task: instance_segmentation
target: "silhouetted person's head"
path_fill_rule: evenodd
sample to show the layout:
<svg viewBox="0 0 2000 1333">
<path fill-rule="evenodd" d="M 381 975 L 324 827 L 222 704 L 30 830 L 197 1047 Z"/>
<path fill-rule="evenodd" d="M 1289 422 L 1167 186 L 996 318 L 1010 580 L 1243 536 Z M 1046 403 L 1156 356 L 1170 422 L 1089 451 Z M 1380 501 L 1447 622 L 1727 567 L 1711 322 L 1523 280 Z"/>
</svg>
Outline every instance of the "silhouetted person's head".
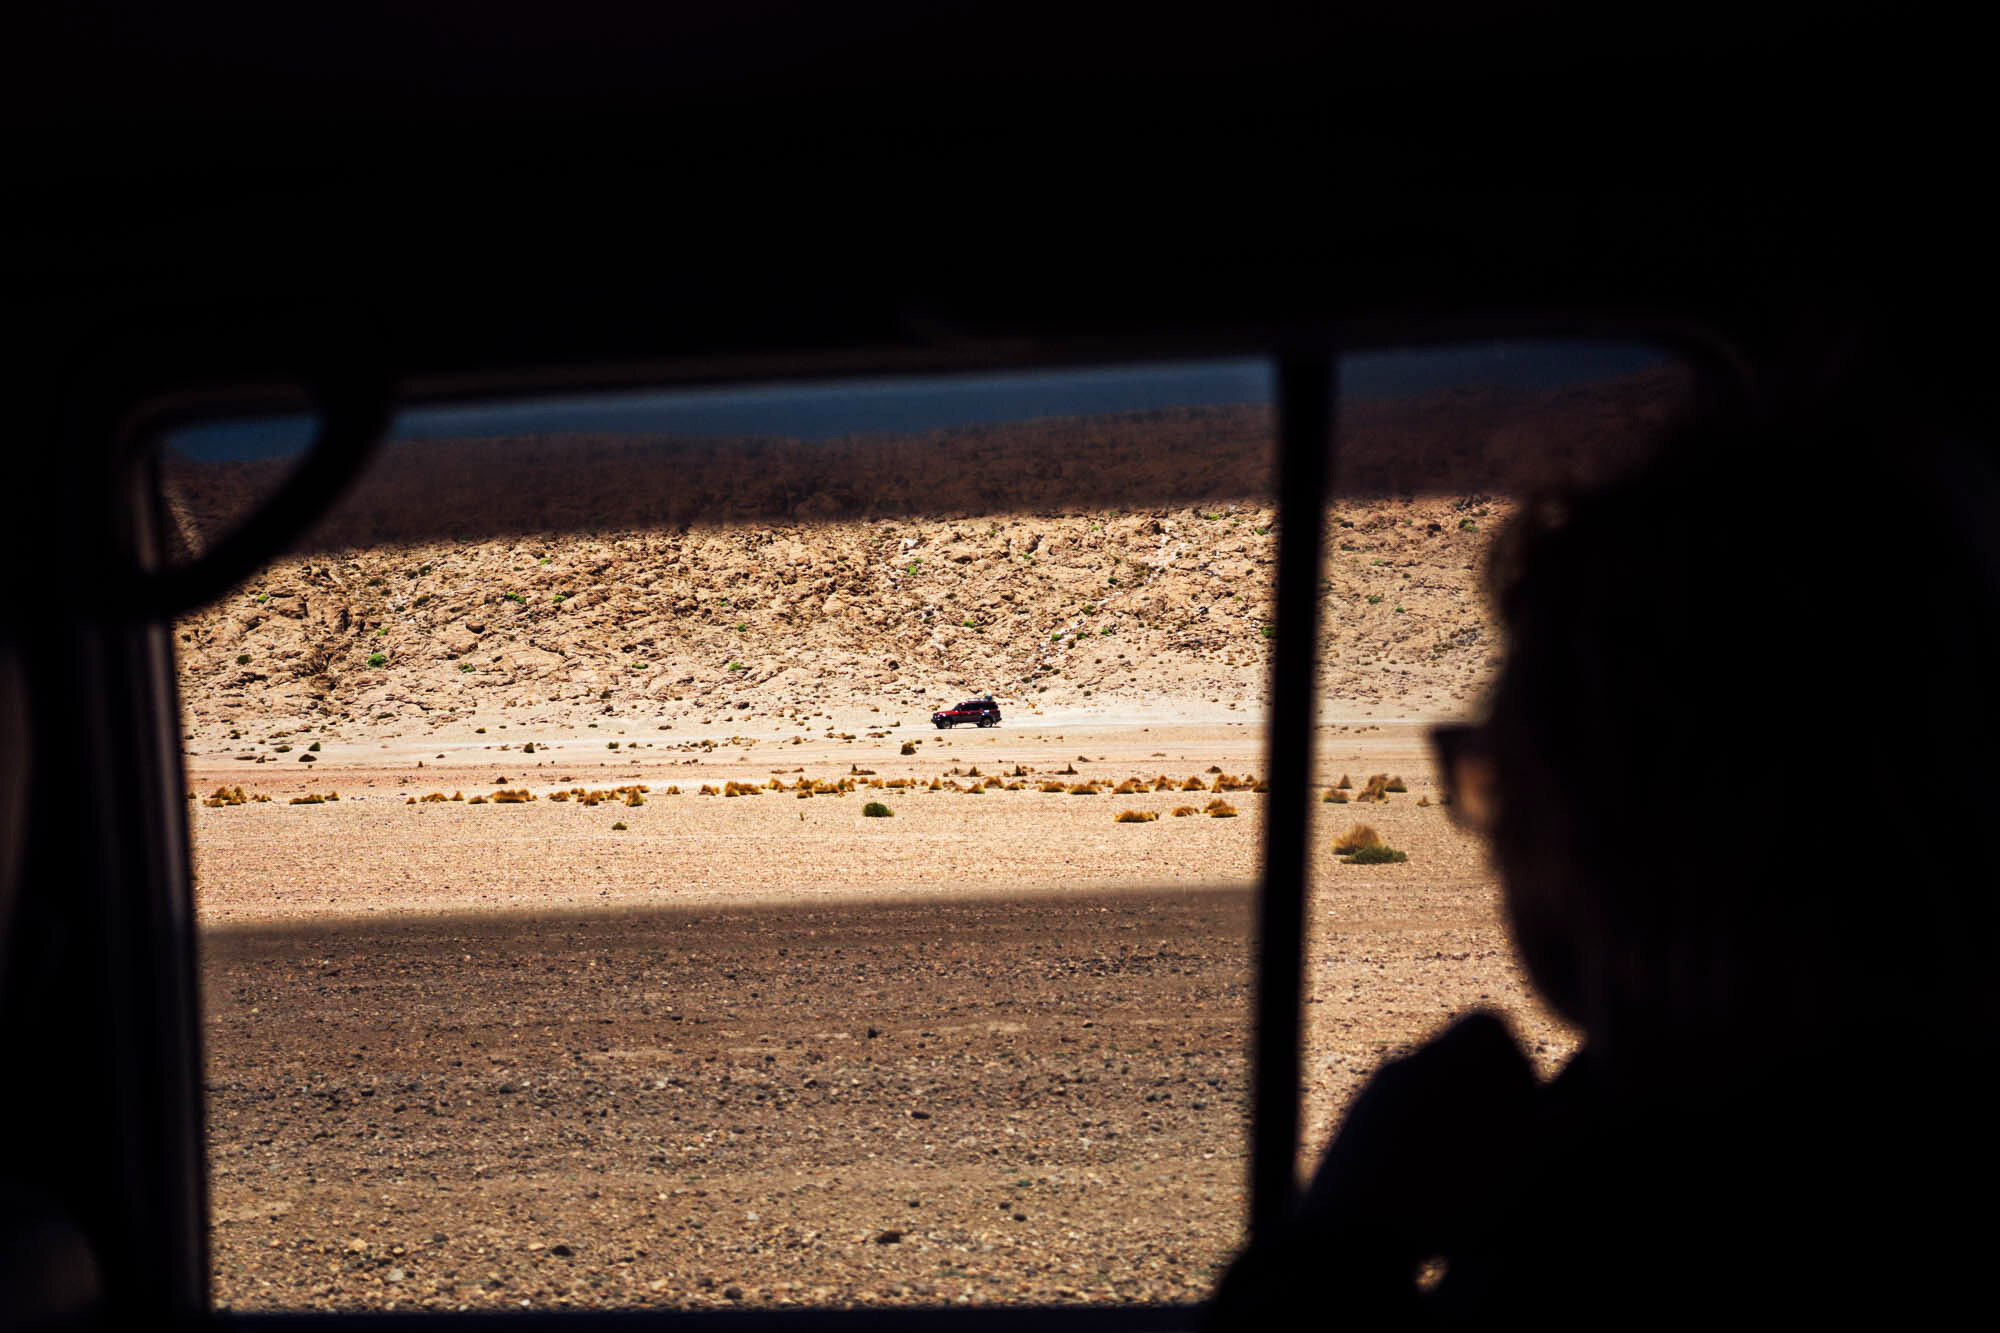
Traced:
<svg viewBox="0 0 2000 1333">
<path fill-rule="evenodd" d="M 1922 1023 L 1927 1029 L 1991 1023 L 1993 987 L 1985 961 L 1999 858 L 1990 834 L 2000 757 L 2000 548 L 1993 533 L 2000 492 L 1990 456 L 1917 437 L 1853 427 L 1693 433 L 1641 474 L 1592 497 L 1531 502 L 1495 548 L 1491 582 L 1510 646 L 1467 772 L 1487 775 L 1492 799 L 1487 824 L 1517 942 L 1536 985 L 1613 1065 L 1742 1062 L 1775 1051 L 1811 1049 L 1858 1027 Z"/>
</svg>

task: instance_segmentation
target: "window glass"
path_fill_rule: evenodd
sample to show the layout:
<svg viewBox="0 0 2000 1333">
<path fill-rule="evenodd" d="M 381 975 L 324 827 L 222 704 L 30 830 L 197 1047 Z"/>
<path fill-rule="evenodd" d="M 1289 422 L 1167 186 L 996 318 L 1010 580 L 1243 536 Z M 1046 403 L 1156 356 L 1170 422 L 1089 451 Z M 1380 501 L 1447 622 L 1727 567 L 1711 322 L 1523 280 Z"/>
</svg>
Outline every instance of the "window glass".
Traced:
<svg viewBox="0 0 2000 1333">
<path fill-rule="evenodd" d="M 1208 364 L 418 406 L 406 411 L 370 474 L 300 549 L 177 627 L 202 935 L 215 1299 L 236 1308 L 381 1310 L 1178 1301 L 1200 1298 L 1243 1234 L 1251 891 L 1259 859 L 1273 539 L 1270 373 L 1261 363 Z M 211 456 L 194 465 L 217 494 L 252 460 Z M 933 727 L 954 701 L 994 725 Z"/>
</svg>

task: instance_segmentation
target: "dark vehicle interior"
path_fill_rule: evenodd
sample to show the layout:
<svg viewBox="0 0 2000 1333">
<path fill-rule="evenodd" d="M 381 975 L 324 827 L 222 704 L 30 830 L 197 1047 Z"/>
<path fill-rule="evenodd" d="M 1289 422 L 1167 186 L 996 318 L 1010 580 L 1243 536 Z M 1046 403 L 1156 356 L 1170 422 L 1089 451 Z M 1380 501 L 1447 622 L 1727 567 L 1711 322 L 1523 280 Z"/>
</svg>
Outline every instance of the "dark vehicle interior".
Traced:
<svg viewBox="0 0 2000 1333">
<path fill-rule="evenodd" d="M 367 462 L 398 403 L 457 396 L 1253 356 L 1276 366 L 1283 513 L 1316 515 L 1343 462 L 1331 452 L 1341 351 L 1477 336 L 1644 336 L 1673 344 L 1761 414 L 1820 408 L 1893 431 L 1913 404 L 1991 452 L 1992 232 L 1959 144 L 1972 124 L 1944 99 L 1889 98 L 1884 72 L 1899 59 L 1878 34 L 1744 21 L 1589 17 L 1566 6 L 1433 6 L 1414 13 L 1254 6 L 1183 22 L 1159 10 L 892 4 L 855 14 L 763 4 L 652 11 L 608 4 L 153 8 L 85 3 L 46 8 L 16 34 L 7 113 L 17 153 L 7 228 L 16 413 L 8 437 L 8 566 L 32 574 L 0 623 L 0 1327 L 344 1327 L 411 1317 L 231 1315 L 210 1308 L 195 935 L 170 621 L 237 584 L 325 514 Z M 1271 805 L 1259 887 L 1250 1235 L 1278 1229 L 1297 1197 L 1301 899 L 1313 703 L 1309 634 L 1281 642 L 1269 688 Z M 305 400 L 320 414 L 308 460 L 226 540 L 178 564 L 166 559 L 140 440 L 149 424 L 200 408 Z M 1182 1306 L 510 1316 L 519 1327 L 703 1320 L 768 1327 L 1196 1327 L 1202 1308 Z M 1280 625 L 1313 624 L 1318 523 L 1283 523 L 1276 597 Z M 1895 451 L 1798 459 L 1866 489 Z M 1105 502 L 1147 500 L 1102 474 L 1087 482 Z"/>
</svg>

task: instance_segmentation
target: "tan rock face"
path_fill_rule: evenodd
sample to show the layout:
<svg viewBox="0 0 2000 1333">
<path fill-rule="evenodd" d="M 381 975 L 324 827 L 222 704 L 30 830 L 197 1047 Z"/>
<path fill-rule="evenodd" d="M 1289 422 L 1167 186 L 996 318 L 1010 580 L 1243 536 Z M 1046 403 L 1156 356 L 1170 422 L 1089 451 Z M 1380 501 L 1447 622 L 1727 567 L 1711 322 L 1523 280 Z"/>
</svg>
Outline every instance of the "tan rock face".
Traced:
<svg viewBox="0 0 2000 1333">
<path fill-rule="evenodd" d="M 1018 706 L 1182 697 L 1254 704 L 1265 688 L 1274 636 L 1275 511 L 1268 506 L 1218 502 L 1139 515 L 1016 515 L 704 528 L 603 537 L 563 534 L 385 547 L 287 562 L 179 626 L 184 698 L 195 734 L 318 719 L 391 736 L 441 715 L 517 710 L 550 720 L 585 720 L 641 704 L 667 721 L 700 706 L 769 717 L 839 705 L 922 707 L 985 689 Z M 1488 543 L 1508 512 L 1502 501 L 1440 497 L 1338 504 L 1329 522 L 1320 657 L 1328 694 L 1369 704 L 1437 705 L 1473 697 L 1492 670 L 1499 643 L 1478 585 Z"/>
</svg>

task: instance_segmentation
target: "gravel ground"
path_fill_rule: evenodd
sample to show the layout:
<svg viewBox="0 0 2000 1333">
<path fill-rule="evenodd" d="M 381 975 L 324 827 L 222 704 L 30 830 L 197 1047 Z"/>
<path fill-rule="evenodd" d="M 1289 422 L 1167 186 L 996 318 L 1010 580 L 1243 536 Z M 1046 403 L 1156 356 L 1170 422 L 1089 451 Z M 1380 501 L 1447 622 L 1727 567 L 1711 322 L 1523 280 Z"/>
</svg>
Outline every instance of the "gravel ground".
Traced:
<svg viewBox="0 0 2000 1333">
<path fill-rule="evenodd" d="M 1248 894 L 1200 892 L 769 911 L 406 918 L 376 924 L 211 930 L 205 937 L 216 1300 L 225 1306 L 343 1308 L 1186 1300 L 1201 1295 L 1242 1234 Z"/>
</svg>

